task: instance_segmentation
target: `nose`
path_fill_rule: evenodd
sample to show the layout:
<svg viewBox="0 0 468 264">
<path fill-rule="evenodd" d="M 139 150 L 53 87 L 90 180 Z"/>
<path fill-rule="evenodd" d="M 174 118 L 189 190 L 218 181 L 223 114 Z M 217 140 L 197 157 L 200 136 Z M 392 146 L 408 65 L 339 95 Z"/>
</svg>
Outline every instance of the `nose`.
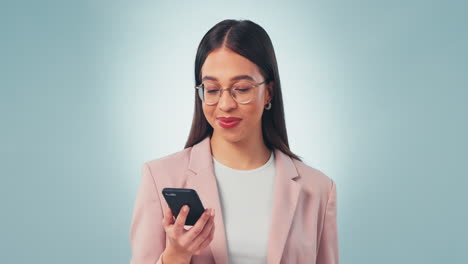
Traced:
<svg viewBox="0 0 468 264">
<path fill-rule="evenodd" d="M 238 107 L 237 106 L 237 103 L 231 95 L 231 94 L 230 90 L 224 89 L 221 92 L 221 96 L 219 99 L 218 103 L 218 107 L 224 111 L 229 111 L 229 109 Z"/>
</svg>

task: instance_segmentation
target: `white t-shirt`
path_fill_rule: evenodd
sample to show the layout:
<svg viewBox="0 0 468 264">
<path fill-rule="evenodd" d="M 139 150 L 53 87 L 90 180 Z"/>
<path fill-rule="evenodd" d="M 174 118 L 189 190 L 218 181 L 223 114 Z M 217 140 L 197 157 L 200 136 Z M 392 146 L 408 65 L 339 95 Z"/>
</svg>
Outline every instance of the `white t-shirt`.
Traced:
<svg viewBox="0 0 468 264">
<path fill-rule="evenodd" d="M 262 264 L 267 263 L 267 251 L 270 222 L 272 211 L 275 170 L 275 155 L 272 151 L 269 160 L 263 165 L 257 168 L 250 170 L 237 170 L 226 166 L 218 161 L 212 155 L 214 168 L 219 190 L 221 204 L 226 232 L 229 264 Z"/>
</svg>

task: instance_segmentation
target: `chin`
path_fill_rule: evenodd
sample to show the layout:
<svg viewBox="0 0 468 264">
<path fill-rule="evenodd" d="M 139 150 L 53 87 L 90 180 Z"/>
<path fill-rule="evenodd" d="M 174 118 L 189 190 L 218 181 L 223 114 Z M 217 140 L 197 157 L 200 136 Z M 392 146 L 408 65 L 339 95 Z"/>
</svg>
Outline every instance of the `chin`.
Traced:
<svg viewBox="0 0 468 264">
<path fill-rule="evenodd" d="M 227 131 L 221 130 L 224 128 L 221 128 L 216 132 L 217 136 L 218 136 L 224 140 L 227 141 L 231 143 L 235 143 L 240 141 L 244 138 L 242 133 L 241 133 L 238 131 Z"/>
</svg>

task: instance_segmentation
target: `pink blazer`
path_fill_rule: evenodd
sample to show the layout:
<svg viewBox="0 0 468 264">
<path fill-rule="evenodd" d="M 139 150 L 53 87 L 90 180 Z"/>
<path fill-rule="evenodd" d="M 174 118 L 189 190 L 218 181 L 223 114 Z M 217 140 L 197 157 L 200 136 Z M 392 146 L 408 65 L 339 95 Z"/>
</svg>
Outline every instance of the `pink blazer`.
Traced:
<svg viewBox="0 0 468 264">
<path fill-rule="evenodd" d="M 279 150 L 275 148 L 276 166 L 276 172 L 274 192 L 274 201 L 269 233 L 267 257 L 269 264 L 293 264 L 298 263 L 339 264 L 337 225 L 336 198 L 336 187 L 334 181 L 320 171 L 288 156 Z M 132 252 L 131 264 L 167 264 L 161 262 L 161 254 L 165 248 L 166 242 L 166 235 L 161 223 L 168 206 L 161 192 L 164 187 L 191 188 L 197 191 L 202 202 L 206 208 L 215 208 L 215 233 L 211 244 L 198 255 L 192 255 L 191 264 L 228 264 L 227 244 L 224 223 L 212 161 L 210 141 L 209 136 L 193 146 L 164 157 L 145 162 L 142 167 L 142 178 L 136 197 L 130 231 L 130 243 Z"/>
</svg>

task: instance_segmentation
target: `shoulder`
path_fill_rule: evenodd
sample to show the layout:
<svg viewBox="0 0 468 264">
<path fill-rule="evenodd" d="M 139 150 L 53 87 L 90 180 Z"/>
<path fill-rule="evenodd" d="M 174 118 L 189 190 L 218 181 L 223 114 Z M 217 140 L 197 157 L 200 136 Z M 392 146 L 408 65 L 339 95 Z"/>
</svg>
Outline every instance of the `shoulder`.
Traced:
<svg viewBox="0 0 468 264">
<path fill-rule="evenodd" d="M 148 160 L 144 163 L 146 164 L 151 168 L 170 167 L 174 165 L 179 165 L 184 162 L 188 162 L 189 157 L 192 147 L 187 148 L 161 157 Z"/>
<path fill-rule="evenodd" d="M 335 181 L 324 172 L 301 161 L 292 158 L 292 160 L 295 166 L 300 177 L 297 180 L 303 187 L 306 191 L 312 192 L 316 194 L 318 193 L 326 197 L 330 194 L 330 192 L 334 190 L 335 186 Z"/>
<path fill-rule="evenodd" d="M 164 182 L 171 185 L 176 183 L 180 181 L 183 177 L 188 166 L 189 159 L 192 148 L 193 147 L 189 147 L 179 151 L 157 158 L 152 159 L 145 162 L 142 166 L 143 171 L 148 171 L 156 182 Z"/>
</svg>

